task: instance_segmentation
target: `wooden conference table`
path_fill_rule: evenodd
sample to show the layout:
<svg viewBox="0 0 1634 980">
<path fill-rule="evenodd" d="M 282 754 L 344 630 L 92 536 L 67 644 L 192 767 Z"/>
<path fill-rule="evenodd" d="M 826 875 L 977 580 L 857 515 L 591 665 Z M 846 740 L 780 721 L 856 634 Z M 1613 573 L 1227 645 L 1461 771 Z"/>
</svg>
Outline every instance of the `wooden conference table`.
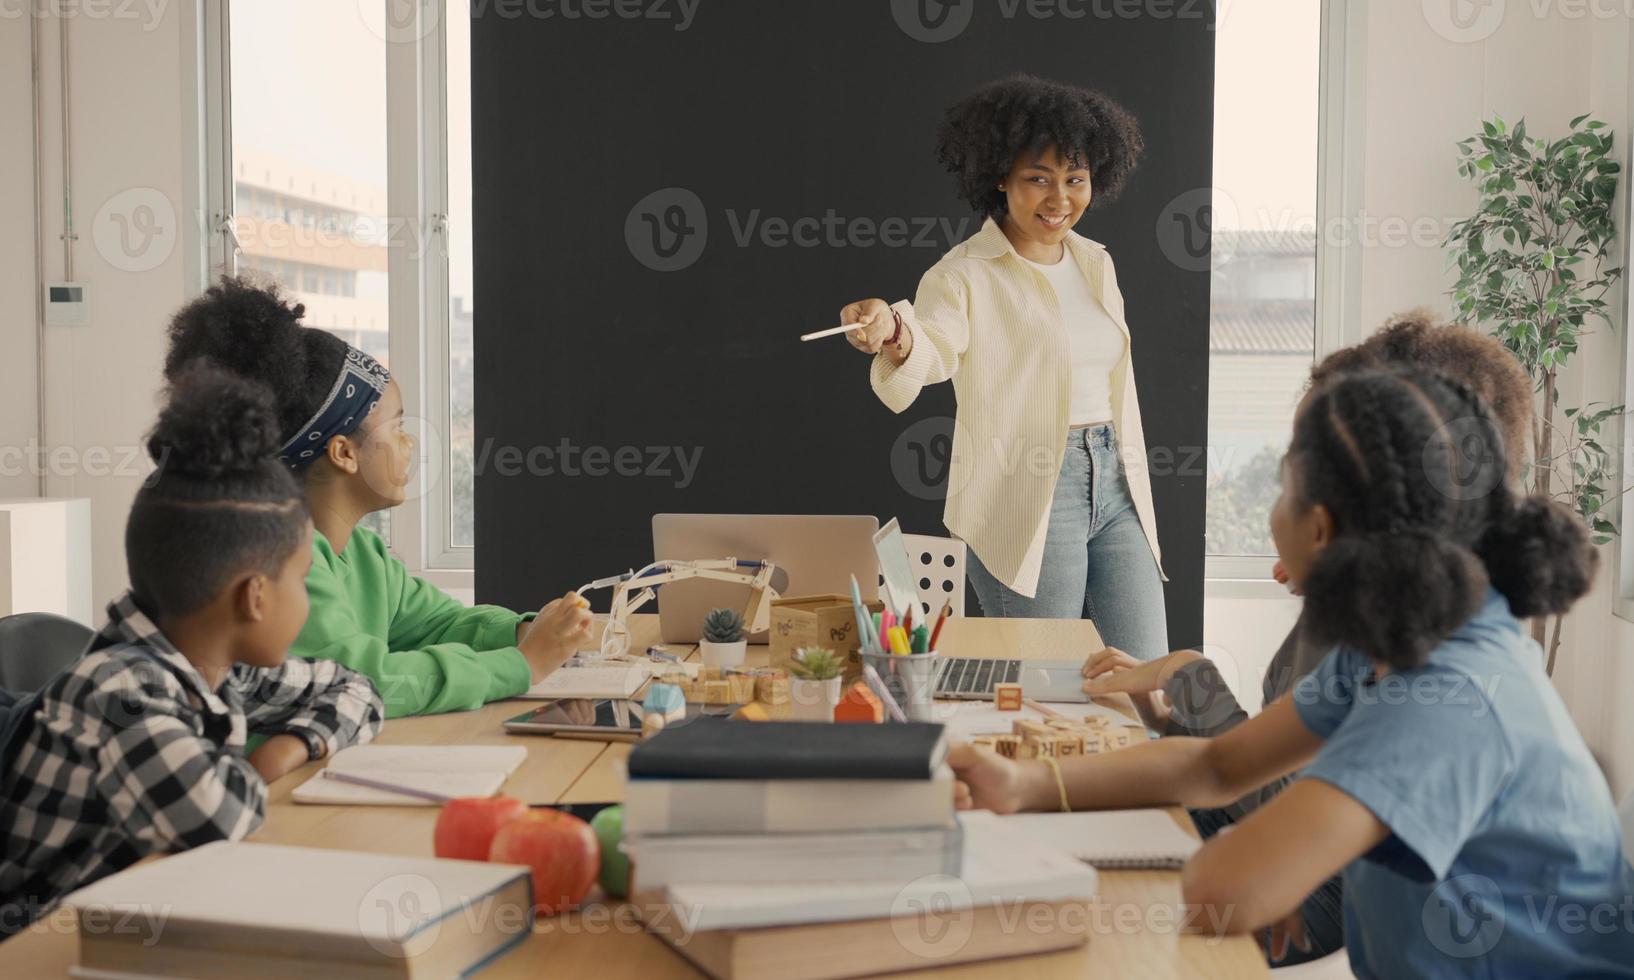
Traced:
<svg viewBox="0 0 1634 980">
<path fill-rule="evenodd" d="M 1269 974 L 1254 940 L 1242 936 L 1222 938 L 1178 932 L 1179 872 L 1152 870 L 1107 870 L 1100 874 L 1101 897 L 1085 911 L 1091 935 L 1089 944 L 1062 952 L 1028 956 L 1023 964 L 1002 960 L 915 972 L 905 976 L 1008 977 L 1019 967 L 1036 978 L 1101 977 L 1264 977 Z M 529 749 L 528 759 L 506 784 L 506 794 L 532 802 L 600 802 L 622 800 L 628 744 L 505 734 L 501 722 L 528 709 L 528 702 L 509 700 L 466 713 L 397 719 L 386 723 L 377 741 L 384 744 L 521 744 Z M 592 904 L 576 913 L 538 921 L 532 937 L 482 971 L 483 980 L 548 976 L 595 976 L 602 980 L 652 980 L 699 975 L 680 955 L 644 931 L 629 904 Z M 436 809 L 308 806 L 291 803 L 291 791 L 323 766 L 321 760 L 300 768 L 272 784 L 266 821 L 252 841 L 429 857 Z M 1100 648 L 1097 635 L 1088 621 L 972 619 L 949 620 L 941 644 L 948 654 L 1017 658 L 1063 657 Z M 0 946 L 0 976 L 64 977 L 76 959 L 77 941 L 72 915 L 61 909 Z M 632 616 L 632 650 L 658 643 L 656 615 Z M 1122 695 L 1103 702 L 1133 716 L 1131 703 Z M 750 646 L 750 664 L 764 663 L 767 647 Z M 1182 808 L 1170 814 L 1189 831 L 1192 827 Z M 696 652 L 672 645 L 666 648 L 678 655 Z"/>
</svg>

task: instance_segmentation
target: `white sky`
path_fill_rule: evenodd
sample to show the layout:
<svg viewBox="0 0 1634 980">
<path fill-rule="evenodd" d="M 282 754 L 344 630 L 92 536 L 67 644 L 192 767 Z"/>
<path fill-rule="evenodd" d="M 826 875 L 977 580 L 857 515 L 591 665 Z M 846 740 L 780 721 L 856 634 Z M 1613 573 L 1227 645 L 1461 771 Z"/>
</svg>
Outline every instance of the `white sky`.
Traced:
<svg viewBox="0 0 1634 980">
<path fill-rule="evenodd" d="M 1317 167 L 1317 97 L 1319 54 L 1319 4 L 1313 0 L 1233 0 L 1224 4 L 1225 16 L 1216 38 L 1215 139 L 1214 180 L 1217 195 L 1213 227 L 1258 230 L 1309 227 L 1314 225 Z M 1221 191 L 1230 201 L 1219 201 Z"/>
<path fill-rule="evenodd" d="M 385 45 L 378 33 L 384 21 L 366 22 L 360 11 L 360 0 L 232 0 L 233 142 L 359 182 L 386 189 Z M 469 20 L 461 15 L 447 20 L 450 227 L 451 233 L 450 276 L 451 295 L 471 297 L 469 58 Z M 450 0 L 450 6 L 463 12 L 464 4 Z"/>
</svg>

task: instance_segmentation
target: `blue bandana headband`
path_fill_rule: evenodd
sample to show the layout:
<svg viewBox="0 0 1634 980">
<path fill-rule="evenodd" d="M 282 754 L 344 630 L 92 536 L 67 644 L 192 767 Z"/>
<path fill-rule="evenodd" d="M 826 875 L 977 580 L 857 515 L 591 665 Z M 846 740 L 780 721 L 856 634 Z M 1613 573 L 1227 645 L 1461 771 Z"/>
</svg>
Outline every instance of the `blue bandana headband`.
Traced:
<svg viewBox="0 0 1634 980">
<path fill-rule="evenodd" d="M 322 455 L 330 439 L 338 435 L 348 435 L 359 427 L 381 398 L 390 379 L 390 372 L 369 354 L 348 345 L 346 358 L 332 389 L 316 413 L 279 451 L 278 460 L 296 470 L 304 469 Z"/>
</svg>

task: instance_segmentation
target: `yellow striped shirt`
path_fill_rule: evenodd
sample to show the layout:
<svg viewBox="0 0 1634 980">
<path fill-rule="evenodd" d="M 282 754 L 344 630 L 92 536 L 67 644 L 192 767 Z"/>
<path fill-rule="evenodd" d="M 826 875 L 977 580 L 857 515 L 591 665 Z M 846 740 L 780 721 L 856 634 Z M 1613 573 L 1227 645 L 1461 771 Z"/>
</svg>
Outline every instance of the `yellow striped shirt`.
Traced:
<svg viewBox="0 0 1634 980">
<path fill-rule="evenodd" d="M 1071 392 L 1069 335 L 1044 274 L 1026 264 L 991 217 L 978 233 L 951 250 L 921 278 L 915 300 L 893 304 L 914 336 L 910 356 L 898 367 L 883 352 L 872 362 L 871 383 L 880 400 L 896 413 L 906 410 L 924 386 L 951 379 L 958 401 L 943 523 L 969 545 L 993 575 L 1016 592 L 1030 597 L 1036 594 L 1049 511 L 1065 447 Z M 1161 574 L 1161 561 L 1127 323 L 1111 257 L 1102 244 L 1069 232 L 1066 248 L 1127 343 L 1111 377 L 1113 421 L 1134 506 Z"/>
</svg>

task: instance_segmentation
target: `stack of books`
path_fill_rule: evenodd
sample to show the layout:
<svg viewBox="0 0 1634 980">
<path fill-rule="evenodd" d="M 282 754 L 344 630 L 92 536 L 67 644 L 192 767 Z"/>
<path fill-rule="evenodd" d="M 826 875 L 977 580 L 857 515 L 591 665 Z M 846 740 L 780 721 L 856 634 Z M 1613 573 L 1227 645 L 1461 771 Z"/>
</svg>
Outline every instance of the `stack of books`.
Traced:
<svg viewBox="0 0 1634 980">
<path fill-rule="evenodd" d="M 680 884 L 753 884 L 795 880 L 906 884 L 927 874 L 958 875 L 962 862 L 961 828 L 954 816 L 952 774 L 945 765 L 946 743 L 940 724 L 842 725 L 797 722 L 769 724 L 751 729 L 722 719 L 701 717 L 658 733 L 631 752 L 625 807 L 625 847 L 634 862 L 635 887 L 645 891 Z"/>
<path fill-rule="evenodd" d="M 1075 858 L 1008 833 L 992 814 L 954 816 L 954 778 L 944 762 L 947 742 L 941 725 L 928 724 L 735 723 L 721 719 L 698 718 L 658 733 L 631 752 L 625 804 L 625 849 L 633 860 L 633 902 L 649 928 L 705 973 L 723 980 L 825 980 L 1069 948 L 1088 940 L 1083 904 L 1096 894 L 1096 872 Z M 1018 928 L 1043 916 L 1053 927 Z"/>
<path fill-rule="evenodd" d="M 529 937 L 533 920 L 533 886 L 528 867 L 240 842 L 215 842 L 155 861 L 144 862 L 74 892 L 64 900 L 79 920 L 79 956 L 73 976 L 106 980 L 165 977 L 197 977 L 294 980 L 311 977 L 434 978 L 468 975 Z"/>
</svg>

